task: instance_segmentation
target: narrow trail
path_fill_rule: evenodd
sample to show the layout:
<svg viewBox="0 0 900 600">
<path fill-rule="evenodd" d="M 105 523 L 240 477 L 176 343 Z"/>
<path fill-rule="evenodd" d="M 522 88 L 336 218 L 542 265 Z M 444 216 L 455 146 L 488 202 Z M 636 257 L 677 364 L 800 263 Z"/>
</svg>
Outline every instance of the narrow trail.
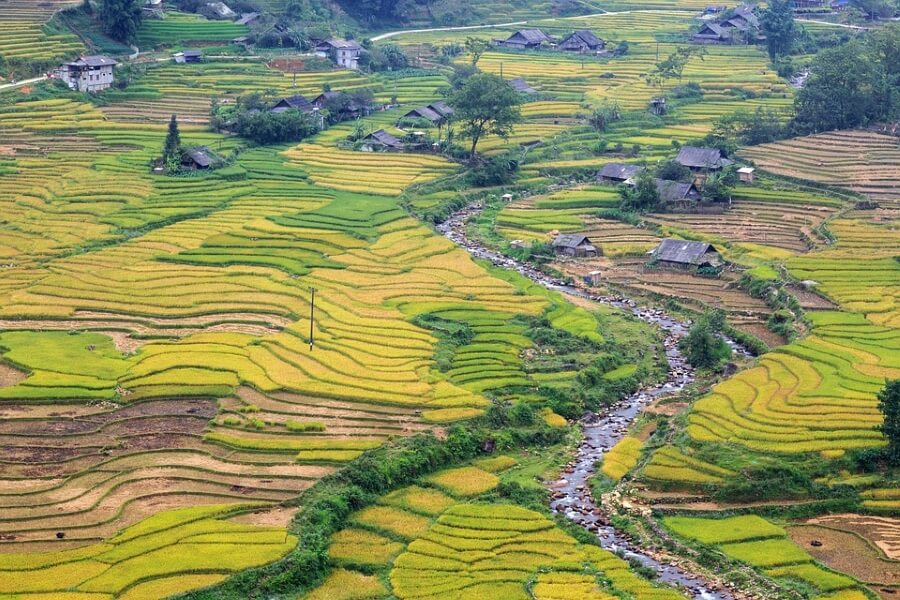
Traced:
<svg viewBox="0 0 900 600">
<path fill-rule="evenodd" d="M 684 13 L 696 14 L 696 11 L 648 9 L 636 9 L 621 11 L 607 11 L 591 14 L 561 17 L 538 18 L 512 22 L 483 25 L 441 27 L 433 28 L 397 30 L 380 34 L 369 38 L 374 42 L 405 34 L 439 32 L 448 32 L 510 27 L 524 25 L 531 23 L 541 23 L 574 20 L 635 13 L 661 14 Z"/>
<path fill-rule="evenodd" d="M 10 89 L 24 86 L 42 81 L 48 78 L 46 75 L 38 77 L 19 81 L 12 83 L 0 84 L 0 90 Z"/>
<path fill-rule="evenodd" d="M 667 378 L 660 384 L 640 389 L 630 397 L 611 406 L 601 413 L 588 414 L 581 420 L 583 439 L 573 460 L 564 468 L 562 477 L 549 485 L 552 492 L 551 508 L 596 535 L 603 548 L 619 553 L 655 571 L 660 581 L 686 589 L 696 600 L 733 600 L 734 596 L 725 589 L 717 589 L 676 565 L 662 562 L 649 552 L 637 547 L 610 523 L 607 513 L 593 497 L 588 482 L 595 472 L 595 465 L 627 432 L 628 427 L 652 401 L 663 396 L 676 393 L 695 380 L 695 374 L 678 347 L 678 340 L 687 333 L 690 324 L 674 319 L 661 310 L 641 308 L 632 299 L 594 295 L 554 279 L 528 265 L 502 255 L 469 238 L 466 232 L 466 222 L 483 209 L 479 203 L 456 212 L 437 228 L 442 234 L 477 258 L 488 260 L 496 266 L 515 271 L 537 283 L 553 290 L 585 298 L 630 312 L 643 321 L 659 328 L 665 333 L 664 347 L 668 363 Z M 729 340 L 729 344 L 738 354 L 747 355 L 746 351 Z"/>
</svg>

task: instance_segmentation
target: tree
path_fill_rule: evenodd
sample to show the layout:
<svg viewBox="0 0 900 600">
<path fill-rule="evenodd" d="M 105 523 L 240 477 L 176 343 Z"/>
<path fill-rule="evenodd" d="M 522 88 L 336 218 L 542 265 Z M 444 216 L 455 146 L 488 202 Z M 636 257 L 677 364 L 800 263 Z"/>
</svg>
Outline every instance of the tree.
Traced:
<svg viewBox="0 0 900 600">
<path fill-rule="evenodd" d="M 768 7 L 761 15 L 761 29 L 766 38 L 767 49 L 770 60 L 774 62 L 780 57 L 789 54 L 792 48 L 797 31 L 793 17 L 793 11 L 788 0 L 770 0 Z"/>
<path fill-rule="evenodd" d="M 884 416 L 884 422 L 876 428 L 888 441 L 887 456 L 891 465 L 900 465 L 900 379 L 888 380 L 885 386 L 878 395 L 879 402 L 878 407 Z"/>
<path fill-rule="evenodd" d="M 100 0 L 99 11 L 99 19 L 105 32 L 113 39 L 124 42 L 132 42 L 142 22 L 142 0 Z"/>
<path fill-rule="evenodd" d="M 605 103 L 593 111 L 590 117 L 588 117 L 588 122 L 593 128 L 599 132 L 604 132 L 612 122 L 620 120 L 622 117 L 621 111 L 617 102 L 610 103 L 612 104 Z"/>
<path fill-rule="evenodd" d="M 693 56 L 698 56 L 702 60 L 706 53 L 706 49 L 700 46 L 683 46 L 678 48 L 665 59 L 656 64 L 653 71 L 649 74 L 649 82 L 658 86 L 662 94 L 665 82 L 670 79 L 677 79 L 680 83 L 682 79 L 684 69 Z"/>
<path fill-rule="evenodd" d="M 703 187 L 702 196 L 704 200 L 716 202 L 725 202 L 730 201 L 733 189 L 738 181 L 735 165 L 730 165 L 717 173 L 713 173 L 708 176 Z"/>
<path fill-rule="evenodd" d="M 822 51 L 812 62 L 810 78 L 795 99 L 796 116 L 794 124 L 799 133 L 812 133 L 830 130 L 858 127 L 889 114 L 890 106 L 890 95 L 887 87 L 884 66 L 873 53 L 856 40 L 843 45 Z"/>
<path fill-rule="evenodd" d="M 181 142 L 176 115 L 173 114 L 170 120 L 167 134 L 164 145 L 163 154 L 163 160 L 168 163 L 173 157 L 180 157 L 181 147 Z"/>
<path fill-rule="evenodd" d="M 758 107 L 755 112 L 740 111 L 722 116 L 714 123 L 711 138 L 708 142 L 717 146 L 724 145 L 754 145 L 772 142 L 783 138 L 787 134 L 782 116 L 770 108 Z M 724 140 L 725 143 L 717 143 L 715 139 Z"/>
<path fill-rule="evenodd" d="M 471 62 L 472 66 L 476 66 L 481 57 L 490 47 L 490 43 L 486 40 L 474 37 L 466 37 L 464 44 L 464 48 L 471 58 Z"/>
<path fill-rule="evenodd" d="M 689 168 L 685 166 L 673 159 L 670 159 L 663 162 L 657 167 L 656 176 L 661 179 L 675 181 L 686 181 L 692 178 L 692 173 Z"/>
<path fill-rule="evenodd" d="M 634 186 L 623 185 L 619 187 L 620 194 L 622 198 L 621 206 L 622 210 L 631 211 L 644 211 L 651 210 L 659 204 L 659 195 L 654 175 L 651 169 L 644 168 L 635 177 Z"/>
<path fill-rule="evenodd" d="M 521 96 L 502 78 L 494 74 L 479 73 L 468 78 L 462 85 L 449 99 L 449 104 L 455 109 L 454 118 L 459 125 L 462 137 L 472 140 L 470 151 L 471 156 L 475 157 L 478 141 L 487 135 L 497 135 L 506 140 L 514 125 L 522 121 L 520 106 L 522 102 Z"/>
<path fill-rule="evenodd" d="M 731 355 L 731 349 L 721 336 L 720 331 L 724 324 L 724 317 L 719 311 L 710 311 L 699 318 L 691 327 L 688 334 L 679 342 L 679 347 L 684 352 L 689 363 L 696 368 L 718 370 Z"/>
</svg>

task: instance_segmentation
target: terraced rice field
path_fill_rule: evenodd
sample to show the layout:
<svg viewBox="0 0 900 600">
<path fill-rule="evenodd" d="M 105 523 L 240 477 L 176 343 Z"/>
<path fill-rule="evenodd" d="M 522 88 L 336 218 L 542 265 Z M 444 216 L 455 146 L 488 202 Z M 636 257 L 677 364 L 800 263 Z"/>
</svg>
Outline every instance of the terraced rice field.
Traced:
<svg viewBox="0 0 900 600">
<path fill-rule="evenodd" d="M 580 545 L 544 515 L 515 505 L 460 501 L 492 490 L 500 480 L 488 471 L 504 471 L 517 463 L 509 457 L 500 456 L 476 461 L 476 466 L 466 466 L 436 473 L 418 485 L 402 488 L 379 499 L 377 504 L 351 515 L 350 526 L 333 535 L 328 555 L 335 569 L 322 585 L 303 597 L 308 599 L 341 598 L 470 598 L 499 594 L 504 598 L 590 598 L 608 600 L 624 593 L 637 600 L 669 600 L 683 597 L 672 588 L 658 587 L 633 573 L 624 561 L 598 547 Z M 353 592 L 341 589 L 343 585 L 355 585 Z"/>
<path fill-rule="evenodd" d="M 852 578 L 825 569 L 814 562 L 813 557 L 789 539 L 784 529 L 756 516 L 740 516 L 722 519 L 712 519 L 688 517 L 668 517 L 664 519 L 665 525 L 679 536 L 712 546 L 730 558 L 752 565 L 772 577 L 796 579 L 810 585 L 820 593 L 814 598 L 825 598 L 839 591 L 842 598 L 857 598 L 861 600 L 866 597 Z"/>
<path fill-rule="evenodd" d="M 39 2 L 35 0 L 5 0 L 0 3 L 0 58 L 11 59 L 28 59 L 32 60 L 51 59 L 73 55 L 82 50 L 83 45 L 76 35 L 69 33 L 46 33 L 43 27 L 56 11 L 78 4 L 77 0 L 48 0 Z"/>
<path fill-rule="evenodd" d="M 829 185 L 846 188 L 870 197 L 894 215 L 900 207 L 900 173 L 896 167 L 900 162 L 900 148 L 895 137 L 863 131 L 840 131 L 826 133 L 748 148 L 742 151 L 742 155 L 754 161 L 759 167 L 778 174 L 801 178 Z"/>
</svg>

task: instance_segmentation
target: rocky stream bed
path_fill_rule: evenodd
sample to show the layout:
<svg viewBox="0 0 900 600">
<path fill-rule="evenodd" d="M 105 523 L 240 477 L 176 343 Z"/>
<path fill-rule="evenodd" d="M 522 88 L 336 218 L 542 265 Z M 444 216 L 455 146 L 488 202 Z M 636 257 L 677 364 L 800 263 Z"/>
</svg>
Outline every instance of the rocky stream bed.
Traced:
<svg viewBox="0 0 900 600">
<path fill-rule="evenodd" d="M 466 230 L 467 221 L 483 210 L 483 205 L 476 203 L 457 212 L 437 227 L 442 234 L 477 258 L 486 260 L 499 267 L 516 271 L 535 282 L 555 291 L 585 298 L 630 312 L 643 321 L 659 328 L 665 335 L 664 345 L 668 364 L 666 380 L 651 387 L 643 387 L 631 396 L 599 413 L 587 414 L 581 421 L 583 438 L 572 461 L 564 467 L 560 479 L 549 484 L 551 492 L 551 508 L 597 536 L 601 546 L 655 571 L 660 581 L 680 587 L 699 600 L 735 600 L 732 593 L 718 585 L 713 586 L 670 560 L 663 559 L 655 552 L 640 548 L 612 525 L 606 510 L 594 499 L 588 481 L 594 475 L 596 465 L 607 451 L 626 435 L 629 426 L 651 402 L 661 397 L 678 392 L 695 380 L 695 374 L 678 347 L 678 340 L 688 332 L 689 324 L 673 318 L 661 310 L 642 308 L 629 298 L 597 295 L 555 279 L 533 267 L 505 256 L 468 237 Z M 744 349 L 729 340 L 729 344 L 738 354 L 747 355 Z"/>
</svg>

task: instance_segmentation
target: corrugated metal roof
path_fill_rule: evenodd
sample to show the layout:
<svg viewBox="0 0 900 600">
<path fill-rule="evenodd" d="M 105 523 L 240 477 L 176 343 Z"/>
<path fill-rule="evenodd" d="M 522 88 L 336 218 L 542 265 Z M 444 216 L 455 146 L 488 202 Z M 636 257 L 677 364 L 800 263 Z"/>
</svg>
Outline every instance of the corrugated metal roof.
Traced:
<svg viewBox="0 0 900 600">
<path fill-rule="evenodd" d="M 682 165 L 692 168 L 720 168 L 722 159 L 721 150 L 714 148 L 704 148 L 689 146 L 684 146 L 680 150 L 675 160 Z"/>
<path fill-rule="evenodd" d="M 560 234 L 554 241 L 552 246 L 556 247 L 575 248 L 584 244 L 592 244 L 585 234 Z"/>
<path fill-rule="evenodd" d="M 657 260 L 681 264 L 696 265 L 700 264 L 701 260 L 707 252 L 719 252 L 716 248 L 710 244 L 705 242 L 670 239 L 664 239 L 652 253 L 652 257 Z"/>
</svg>

